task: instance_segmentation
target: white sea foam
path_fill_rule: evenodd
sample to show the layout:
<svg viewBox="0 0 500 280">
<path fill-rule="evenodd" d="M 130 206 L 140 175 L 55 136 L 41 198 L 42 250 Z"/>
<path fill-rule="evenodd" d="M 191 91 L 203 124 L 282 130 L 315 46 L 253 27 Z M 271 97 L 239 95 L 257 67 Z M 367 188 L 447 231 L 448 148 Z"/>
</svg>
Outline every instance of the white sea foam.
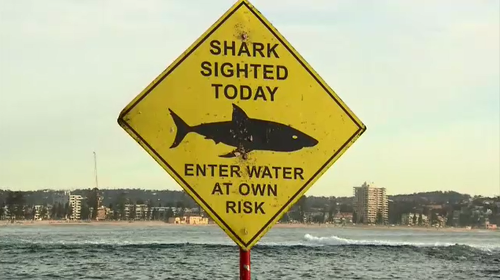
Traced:
<svg viewBox="0 0 500 280">
<path fill-rule="evenodd" d="M 500 250 L 500 242 L 497 244 L 490 244 L 486 245 L 482 244 L 473 244 L 446 242 L 410 242 L 390 240 L 359 240 L 344 238 L 335 235 L 326 237 L 320 237 L 314 236 L 310 234 L 305 234 L 304 239 L 307 243 L 311 244 L 320 245 L 352 245 L 385 246 L 404 246 L 427 247 L 436 247 L 463 246 L 467 246 L 487 251 L 496 250 Z"/>
</svg>

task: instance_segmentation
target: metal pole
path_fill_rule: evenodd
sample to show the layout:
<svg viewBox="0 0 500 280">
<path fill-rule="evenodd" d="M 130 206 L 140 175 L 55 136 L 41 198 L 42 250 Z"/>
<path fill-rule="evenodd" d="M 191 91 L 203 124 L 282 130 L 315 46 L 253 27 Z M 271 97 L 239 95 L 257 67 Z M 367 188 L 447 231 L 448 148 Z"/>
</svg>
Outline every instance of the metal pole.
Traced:
<svg viewBox="0 0 500 280">
<path fill-rule="evenodd" d="M 98 185 L 98 181 L 97 166 L 96 152 L 94 150 L 93 154 L 94 156 L 94 160 L 95 176 L 95 187 L 98 188 L 99 188 Z"/>
<path fill-rule="evenodd" d="M 251 280 L 250 263 L 250 251 L 244 251 L 241 247 L 240 250 L 240 280 Z"/>
</svg>

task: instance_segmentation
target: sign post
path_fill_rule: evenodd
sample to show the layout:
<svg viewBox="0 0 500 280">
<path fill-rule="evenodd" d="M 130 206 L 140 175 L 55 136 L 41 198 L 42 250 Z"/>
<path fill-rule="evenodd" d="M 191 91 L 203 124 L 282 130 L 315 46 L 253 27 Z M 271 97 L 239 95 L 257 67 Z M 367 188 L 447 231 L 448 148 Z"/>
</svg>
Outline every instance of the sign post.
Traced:
<svg viewBox="0 0 500 280">
<path fill-rule="evenodd" d="M 251 263 L 250 258 L 250 250 L 246 251 L 240 247 L 240 280 L 249 280 L 251 279 L 251 275 L 250 264 Z"/>
<path fill-rule="evenodd" d="M 119 125 L 170 174 L 175 181 L 185 190 L 241 249 L 242 277 L 250 274 L 250 250 L 282 216 L 363 133 L 366 127 L 288 42 L 248 0 L 239 0 L 179 57 L 123 109 L 118 118 Z"/>
</svg>

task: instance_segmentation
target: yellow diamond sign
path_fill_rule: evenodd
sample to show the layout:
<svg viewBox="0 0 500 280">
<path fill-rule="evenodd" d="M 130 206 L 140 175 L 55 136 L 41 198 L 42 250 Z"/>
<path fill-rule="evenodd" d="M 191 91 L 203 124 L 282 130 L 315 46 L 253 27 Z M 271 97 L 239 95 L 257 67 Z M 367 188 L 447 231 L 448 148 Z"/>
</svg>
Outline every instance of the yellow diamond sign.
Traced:
<svg viewBox="0 0 500 280">
<path fill-rule="evenodd" d="M 364 125 L 271 24 L 247 0 L 240 0 L 234 5 L 187 50 L 162 73 L 121 112 L 118 122 L 182 187 L 236 243 L 246 250 L 250 249 L 341 155 L 366 129 Z"/>
</svg>

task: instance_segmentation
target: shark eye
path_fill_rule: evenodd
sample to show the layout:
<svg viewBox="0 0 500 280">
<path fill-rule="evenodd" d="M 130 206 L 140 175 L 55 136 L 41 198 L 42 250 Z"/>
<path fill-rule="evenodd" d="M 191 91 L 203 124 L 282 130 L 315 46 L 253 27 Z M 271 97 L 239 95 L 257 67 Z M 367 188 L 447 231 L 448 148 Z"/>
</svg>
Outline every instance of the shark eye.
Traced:
<svg viewBox="0 0 500 280">
<path fill-rule="evenodd" d="M 299 138 L 298 137 L 297 135 L 293 135 L 292 138 L 293 139 L 295 140 Z"/>
</svg>

